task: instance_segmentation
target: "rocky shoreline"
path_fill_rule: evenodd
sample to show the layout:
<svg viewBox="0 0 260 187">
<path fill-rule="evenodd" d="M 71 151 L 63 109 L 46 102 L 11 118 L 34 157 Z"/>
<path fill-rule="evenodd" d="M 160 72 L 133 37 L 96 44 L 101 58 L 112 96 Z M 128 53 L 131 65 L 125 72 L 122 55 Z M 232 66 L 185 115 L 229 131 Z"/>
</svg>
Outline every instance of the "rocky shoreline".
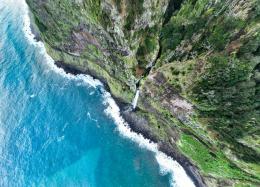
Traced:
<svg viewBox="0 0 260 187">
<path fill-rule="evenodd" d="M 184 156 L 177 151 L 177 147 L 169 142 L 163 142 L 158 139 L 152 132 L 147 121 L 139 116 L 136 115 L 134 111 L 124 110 L 129 107 L 129 104 L 119 99 L 112 95 L 113 99 L 115 100 L 121 111 L 121 114 L 126 121 L 134 132 L 142 134 L 144 137 L 158 144 L 159 146 L 159 150 L 161 151 L 175 160 L 181 165 L 197 187 L 205 187 L 206 185 L 204 180 L 199 173 L 198 168 L 190 162 L 188 158 Z M 74 74 L 72 75 L 82 74 L 86 74 L 91 76 L 95 79 L 96 79 L 100 80 L 103 84 L 106 90 L 109 91 L 109 87 L 104 79 L 100 76 L 91 71 L 84 71 L 84 72 L 77 69 L 70 65 L 66 64 L 61 61 L 55 61 L 55 65 L 60 68 L 61 68 L 67 73 Z"/>
</svg>

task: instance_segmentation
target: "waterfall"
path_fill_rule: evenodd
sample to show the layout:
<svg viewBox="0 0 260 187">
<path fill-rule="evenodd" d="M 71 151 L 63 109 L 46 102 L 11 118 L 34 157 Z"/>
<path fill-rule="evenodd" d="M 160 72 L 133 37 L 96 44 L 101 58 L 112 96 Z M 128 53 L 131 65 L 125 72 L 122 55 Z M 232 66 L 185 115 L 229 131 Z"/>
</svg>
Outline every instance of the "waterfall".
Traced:
<svg viewBox="0 0 260 187">
<path fill-rule="evenodd" d="M 134 110 L 136 108 L 139 96 L 139 92 L 140 92 L 138 88 L 135 95 L 135 96 L 132 102 L 132 109 Z"/>
</svg>

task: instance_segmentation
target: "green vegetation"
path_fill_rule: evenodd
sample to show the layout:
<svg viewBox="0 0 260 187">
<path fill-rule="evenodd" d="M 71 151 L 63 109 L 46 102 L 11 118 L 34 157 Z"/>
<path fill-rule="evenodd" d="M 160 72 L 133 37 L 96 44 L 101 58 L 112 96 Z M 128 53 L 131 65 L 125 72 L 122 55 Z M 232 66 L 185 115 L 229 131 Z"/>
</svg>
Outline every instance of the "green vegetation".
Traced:
<svg viewBox="0 0 260 187">
<path fill-rule="evenodd" d="M 136 57 L 139 63 L 138 63 L 140 67 L 145 68 L 149 63 L 154 61 L 156 59 L 159 48 L 158 37 L 157 39 L 156 35 L 150 35 L 146 37 L 145 36 L 143 43 L 142 41 L 137 51 Z"/>
<path fill-rule="evenodd" d="M 206 175 L 211 175 L 216 177 L 225 178 L 229 178 L 242 180 L 246 180 L 250 179 L 250 176 L 242 171 L 236 166 L 235 165 L 230 163 L 225 156 L 221 151 L 214 150 L 214 148 L 209 147 L 202 143 L 192 136 L 184 134 L 183 133 L 178 143 L 178 147 L 180 148 L 182 152 L 191 158 L 201 169 L 205 174 Z"/>
<path fill-rule="evenodd" d="M 144 10 L 143 5 L 144 0 L 137 1 L 135 0 L 129 0 L 127 4 L 127 6 L 129 9 L 127 11 L 127 15 L 126 22 L 124 27 L 126 30 L 127 31 L 131 30 L 133 28 L 135 19 L 136 19 L 142 14 L 143 10 Z M 116 0 L 117 2 L 118 5 L 120 0 Z"/>
</svg>

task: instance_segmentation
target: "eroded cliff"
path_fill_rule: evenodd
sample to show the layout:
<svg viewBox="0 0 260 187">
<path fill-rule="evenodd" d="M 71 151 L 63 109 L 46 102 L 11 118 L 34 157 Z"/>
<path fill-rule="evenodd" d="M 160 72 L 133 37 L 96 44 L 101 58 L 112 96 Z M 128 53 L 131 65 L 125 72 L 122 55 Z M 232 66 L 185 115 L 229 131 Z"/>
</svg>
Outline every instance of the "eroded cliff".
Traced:
<svg viewBox="0 0 260 187">
<path fill-rule="evenodd" d="M 90 74 L 100 79 L 105 83 L 115 98 L 124 103 L 131 103 L 138 84 L 140 91 L 140 97 L 137 110 L 133 112 L 122 112 L 132 125 L 134 130 L 144 133 L 150 138 L 158 142 L 164 151 L 178 159 L 189 174 L 197 176 L 198 180 L 196 184 L 203 185 L 203 181 L 198 176 L 202 175 L 207 186 L 260 185 L 260 55 L 260 0 L 139 0 L 26 0 L 34 16 L 35 22 L 40 32 L 40 37 L 44 42 L 48 52 L 59 65 Z M 195 171 L 197 166 L 200 174 Z"/>
</svg>

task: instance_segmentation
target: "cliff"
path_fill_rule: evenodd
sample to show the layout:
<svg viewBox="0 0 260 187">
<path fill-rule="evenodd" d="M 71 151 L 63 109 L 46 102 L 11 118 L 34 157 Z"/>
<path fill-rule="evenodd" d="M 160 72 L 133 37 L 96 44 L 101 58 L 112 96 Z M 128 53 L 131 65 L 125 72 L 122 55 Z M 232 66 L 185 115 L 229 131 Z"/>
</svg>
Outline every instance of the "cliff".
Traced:
<svg viewBox="0 0 260 187">
<path fill-rule="evenodd" d="M 233 186 L 260 186 L 260 0 L 122 0 L 27 0 L 39 32 L 39 36 L 44 42 L 48 52 L 59 65 L 70 71 L 88 73 L 104 82 L 116 100 L 124 106 L 131 103 L 138 86 L 140 90 L 140 96 L 136 110 L 132 112 L 121 112 L 135 131 L 142 132 L 147 137 L 159 143 L 163 151 L 172 156 L 180 162 L 198 186 Z"/>
</svg>

